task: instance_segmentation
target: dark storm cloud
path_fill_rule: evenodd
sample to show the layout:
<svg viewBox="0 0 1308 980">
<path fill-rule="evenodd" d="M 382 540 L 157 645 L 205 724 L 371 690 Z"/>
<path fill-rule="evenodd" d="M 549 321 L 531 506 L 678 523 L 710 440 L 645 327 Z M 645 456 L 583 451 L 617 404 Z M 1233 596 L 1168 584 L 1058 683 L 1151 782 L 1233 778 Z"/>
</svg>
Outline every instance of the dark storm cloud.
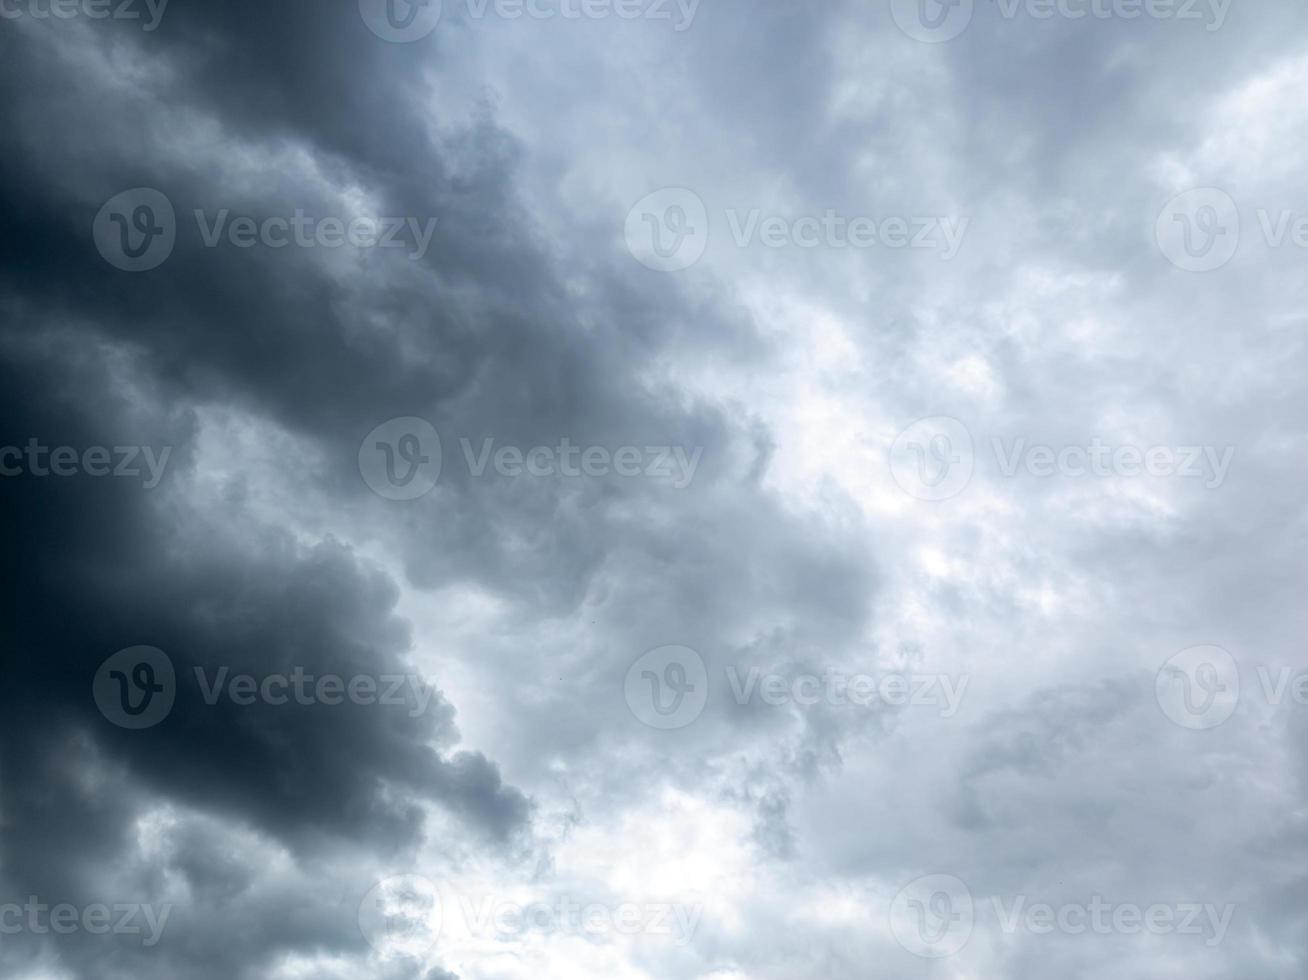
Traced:
<svg viewBox="0 0 1308 980">
<path fill-rule="evenodd" d="M 239 477 L 197 507 L 199 410 L 224 405 L 322 445 L 331 463 L 317 490 L 350 499 L 366 495 L 352 461 L 362 434 L 390 416 L 425 415 L 476 441 L 482 433 L 528 445 L 569 434 L 582 443 L 721 444 L 726 425 L 713 411 L 668 410 L 632 391 L 627 372 L 688 323 L 704 338 L 737 330 L 701 310 L 670 311 L 653 282 L 634 287 L 601 269 L 590 334 L 583 334 L 555 269 L 514 198 L 515 145 L 487 117 L 436 137 L 418 100 L 426 54 L 378 42 L 349 7 L 176 4 L 161 30 L 148 35 L 30 21 L 0 34 L 0 74 L 7 90 L 27 93 L 0 109 L 0 301 L 5 311 L 3 444 L 172 446 L 167 478 L 152 492 L 126 481 L 24 477 L 0 481 L 6 514 L 21 515 L 6 552 L 11 676 L 5 691 L 3 846 L 6 892 L 90 903 L 106 879 L 109 853 L 133 860 L 134 827 L 145 805 L 181 805 L 255 829 L 303 862 L 341 846 L 378 858 L 402 854 L 422 838 L 424 805 L 435 803 L 458 815 L 472 838 L 496 849 L 525 825 L 529 804 L 482 754 L 455 751 L 454 710 L 438 694 L 420 719 L 399 708 L 205 705 L 190 678 L 195 667 L 261 675 L 303 666 L 311 675 L 400 672 L 410 639 L 392 584 L 332 539 L 308 546 L 253 516 Z M 182 851 L 113 880 L 143 901 L 163 892 L 164 867 L 186 880 L 188 893 L 159 948 L 78 936 L 58 945 L 66 970 L 97 962 L 97 976 L 256 976 L 285 953 L 363 952 L 349 899 L 320 900 L 311 881 L 270 890 L 253 867 L 226 855 L 211 826 Z M 512 541 L 525 530 L 557 525 L 555 493 L 503 501 L 493 491 L 460 496 L 454 520 L 432 520 L 404 544 L 416 582 L 464 577 L 550 607 L 570 607 L 605 551 L 594 526 L 564 523 L 525 557 Z M 193 211 L 239 215 L 339 214 L 341 187 L 363 187 L 382 214 L 438 219 L 431 247 L 419 260 L 384 253 L 336 267 L 312 250 L 205 248 Z M 97 210 L 112 194 L 137 185 L 160 189 L 177 209 L 178 247 L 161 269 L 128 276 L 101 260 L 88 233 Z M 147 732 L 119 731 L 96 713 L 89 681 L 109 653 L 140 643 L 164 649 L 182 681 L 172 715 Z M 310 160 L 319 180 L 248 160 L 248 155 Z M 141 76 L 121 85 L 107 61 L 140 58 Z M 117 778 L 88 790 L 86 773 L 108 770 Z"/>
</svg>

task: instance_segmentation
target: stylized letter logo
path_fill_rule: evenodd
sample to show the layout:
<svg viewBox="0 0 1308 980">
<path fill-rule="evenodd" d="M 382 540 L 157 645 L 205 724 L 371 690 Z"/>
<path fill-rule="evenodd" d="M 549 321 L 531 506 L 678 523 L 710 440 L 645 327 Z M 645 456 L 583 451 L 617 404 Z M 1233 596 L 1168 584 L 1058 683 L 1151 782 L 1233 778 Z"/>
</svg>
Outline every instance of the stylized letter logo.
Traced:
<svg viewBox="0 0 1308 980">
<path fill-rule="evenodd" d="M 629 708 L 637 719 L 653 728 L 667 730 L 684 728 L 699 718 L 706 706 L 709 692 L 707 670 L 702 658 L 695 650 L 684 646 L 672 645 L 657 648 L 642 655 L 628 670 L 624 685 L 624 695 Z"/>
<path fill-rule="evenodd" d="M 419 473 L 421 467 L 430 462 L 430 457 L 422 453 L 421 444 L 417 436 L 411 433 L 407 433 L 398 439 L 398 447 L 384 441 L 378 441 L 375 446 L 384 453 L 387 477 L 390 484 L 397 488 L 407 487 Z M 403 475 L 399 474 L 396 466 L 398 454 L 408 465 L 408 469 Z"/>
<path fill-rule="evenodd" d="M 948 893 L 941 891 L 933 893 L 927 902 L 914 898 L 909 901 L 910 908 L 917 914 L 919 934 L 925 942 L 934 945 L 942 941 L 954 926 L 963 920 L 962 914 L 954 911 L 952 899 Z"/>
<path fill-rule="evenodd" d="M 891 448 L 890 465 L 892 474 L 901 489 L 920 500 L 936 502 L 946 500 L 962 492 L 971 480 L 974 468 L 974 450 L 971 434 L 963 423 L 949 417 L 935 417 L 920 420 L 902 431 Z"/>
<path fill-rule="evenodd" d="M 696 691 L 696 685 L 688 680 L 686 666 L 679 662 L 672 662 L 665 666 L 662 676 L 651 670 L 642 671 L 641 677 L 650 685 L 652 707 L 660 716 L 669 717 L 677 713 L 683 706 L 686 697 Z M 671 696 L 671 703 L 665 703 L 663 696 L 663 691 L 665 687 Z"/>
<path fill-rule="evenodd" d="M 933 31 L 941 30 L 946 26 L 954 8 L 960 6 L 962 0 L 920 0 L 919 16 L 922 23 L 929 29 Z"/>
<path fill-rule="evenodd" d="M 419 957 L 425 954 L 435 945 L 443 927 L 443 909 L 439 887 L 432 881 L 418 875 L 408 874 L 385 879 L 377 884 L 364 896 L 358 911 L 358 921 L 361 933 L 374 950 L 385 956 L 397 955 Z"/>
<path fill-rule="evenodd" d="M 137 693 L 135 698 L 129 685 L 128 675 L 120 670 L 111 670 L 108 675 L 119 684 L 120 707 L 130 717 L 138 717 L 146 712 L 156 694 L 162 694 L 165 690 L 163 685 L 157 683 L 156 673 L 152 663 L 139 663 L 133 668 L 131 682 Z"/>
<path fill-rule="evenodd" d="M 386 14 L 388 22 L 392 28 L 398 31 L 406 30 L 411 27 L 420 12 L 430 4 L 430 0 L 387 0 L 386 9 Z M 405 13 L 403 15 L 400 8 L 404 9 Z"/>
<path fill-rule="evenodd" d="M 632 255 L 646 267 L 661 272 L 673 272 L 683 270 L 697 263 L 706 251 L 709 239 L 708 214 L 703 201 L 692 191 L 682 188 L 667 188 L 648 195 L 635 205 L 628 214 L 625 227 L 625 238 Z"/>
<path fill-rule="evenodd" d="M 889 915 L 891 930 L 902 947 L 919 957 L 934 959 L 952 956 L 964 947 L 972 934 L 975 912 L 972 896 L 964 882 L 952 875 L 936 874 L 917 879 L 902 889 L 891 904 Z"/>
<path fill-rule="evenodd" d="M 442 0 L 359 0 L 359 9 L 364 22 L 375 35 L 386 41 L 396 43 L 408 43 L 418 41 L 428 36 L 437 26 L 442 13 Z"/>
<path fill-rule="evenodd" d="M 104 204 L 94 221 L 93 234 L 96 245 L 103 258 L 116 268 L 131 272 L 143 272 L 159 267 L 171 254 L 176 242 L 176 224 L 174 208 L 168 198 L 158 191 L 150 188 L 137 188 L 117 195 Z"/>
<path fill-rule="evenodd" d="M 933 437 L 927 445 L 917 442 L 910 442 L 910 448 L 917 459 L 918 473 L 919 478 L 924 485 L 933 490 L 941 486 L 948 477 L 953 465 L 962 463 L 963 457 L 959 454 L 953 452 L 951 443 L 947 435 L 940 434 Z M 935 463 L 935 473 L 932 472 L 931 462 Z"/>
<path fill-rule="evenodd" d="M 170 659 L 159 649 L 147 646 L 136 646 L 119 651 L 105 661 L 98 670 L 93 683 L 93 696 L 98 708 L 107 720 L 120 727 L 136 730 L 152 727 L 165 719 L 173 708 L 176 694 L 175 672 Z"/>
<path fill-rule="evenodd" d="M 110 215 L 110 219 L 119 227 L 121 249 L 128 258 L 139 259 L 148 252 L 156 236 L 164 234 L 165 230 L 158 222 L 153 210 L 147 205 L 138 205 L 133 211 L 130 229 L 126 215 L 115 213 Z M 141 240 L 139 245 L 132 245 L 133 235 L 133 228 Z"/>
<path fill-rule="evenodd" d="M 970 24 L 974 13 L 974 0 L 891 0 L 891 12 L 894 20 L 903 33 L 916 40 L 929 43 L 938 43 L 951 40 L 962 34 Z"/>
<path fill-rule="evenodd" d="M 1184 237 L 1184 247 L 1188 255 L 1197 259 L 1206 258 L 1218 243 L 1219 237 L 1227 233 L 1227 228 L 1223 226 L 1217 209 L 1209 204 L 1198 208 L 1196 215 L 1182 214 L 1173 215 L 1174 220 L 1182 225 Z M 1203 232 L 1204 238 L 1202 244 L 1195 244 L 1194 235 L 1196 230 Z"/>
<path fill-rule="evenodd" d="M 1240 238 L 1240 215 L 1235 201 L 1225 192 L 1215 188 L 1202 188 L 1183 193 L 1170 200 L 1159 216 L 1155 226 L 1155 236 L 1160 249 L 1166 258 L 1179 268 L 1192 272 L 1213 271 L 1227 264 L 1237 254 Z"/>
<path fill-rule="evenodd" d="M 1156 698 L 1165 715 L 1176 724 L 1187 729 L 1202 730 L 1214 728 L 1226 722 L 1237 709 L 1241 694 L 1241 687 L 1238 666 L 1230 653 L 1217 646 L 1198 646 L 1179 652 L 1164 665 L 1156 677 Z"/>
<path fill-rule="evenodd" d="M 358 466 L 365 483 L 377 494 L 387 499 L 401 501 L 414 500 L 427 494 L 435 487 L 441 471 L 442 455 L 440 439 L 435 429 L 423 419 L 408 417 L 391 420 L 376 428 L 363 440 L 358 455 Z"/>
</svg>

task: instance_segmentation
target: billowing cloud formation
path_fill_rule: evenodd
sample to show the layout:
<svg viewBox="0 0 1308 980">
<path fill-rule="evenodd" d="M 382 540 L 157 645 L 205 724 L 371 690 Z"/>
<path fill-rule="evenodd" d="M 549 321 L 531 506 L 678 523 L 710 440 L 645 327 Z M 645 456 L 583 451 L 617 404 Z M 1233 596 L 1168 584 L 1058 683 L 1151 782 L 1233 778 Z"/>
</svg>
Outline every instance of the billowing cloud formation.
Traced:
<svg viewBox="0 0 1308 980">
<path fill-rule="evenodd" d="M 0 286 L 0 498 L 6 514 L 6 683 L 0 691 L 0 971 L 19 978 L 735 978 L 1092 975 L 1285 979 L 1303 974 L 1301 617 L 1302 463 L 1301 160 L 1304 12 L 1202 4 L 858 3 L 372 3 L 169 2 L 128 19 L 10 4 L 1 23 Z"/>
</svg>

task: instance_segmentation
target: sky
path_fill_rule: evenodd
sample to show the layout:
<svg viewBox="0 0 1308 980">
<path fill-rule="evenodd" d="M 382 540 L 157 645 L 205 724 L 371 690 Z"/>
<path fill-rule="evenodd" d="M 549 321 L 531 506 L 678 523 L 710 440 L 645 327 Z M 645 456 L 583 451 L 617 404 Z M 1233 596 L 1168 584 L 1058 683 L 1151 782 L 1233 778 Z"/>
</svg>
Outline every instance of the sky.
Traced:
<svg viewBox="0 0 1308 980">
<path fill-rule="evenodd" d="M 401 0 L 0 0 L 0 446 L 5 684 L 0 685 L 0 975 L 18 980 L 1045 980 L 1293 980 L 1308 966 L 1308 690 L 1302 562 L 1307 535 L 1308 8 L 1279 0 Z"/>
</svg>

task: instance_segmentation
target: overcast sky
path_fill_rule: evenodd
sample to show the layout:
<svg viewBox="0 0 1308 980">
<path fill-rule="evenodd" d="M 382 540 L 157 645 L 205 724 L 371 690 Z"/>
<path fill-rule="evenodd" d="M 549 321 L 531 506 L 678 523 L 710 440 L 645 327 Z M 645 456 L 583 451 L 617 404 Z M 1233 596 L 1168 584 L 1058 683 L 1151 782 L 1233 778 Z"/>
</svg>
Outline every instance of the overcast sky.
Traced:
<svg viewBox="0 0 1308 980">
<path fill-rule="evenodd" d="M 5 516 L 4 683 L 0 685 L 0 975 L 18 980 L 916 980 L 1298 980 L 1308 965 L 1308 619 L 1303 605 L 1308 465 L 1308 8 L 1290 0 L 222 0 L 0 0 L 0 508 Z"/>
</svg>

